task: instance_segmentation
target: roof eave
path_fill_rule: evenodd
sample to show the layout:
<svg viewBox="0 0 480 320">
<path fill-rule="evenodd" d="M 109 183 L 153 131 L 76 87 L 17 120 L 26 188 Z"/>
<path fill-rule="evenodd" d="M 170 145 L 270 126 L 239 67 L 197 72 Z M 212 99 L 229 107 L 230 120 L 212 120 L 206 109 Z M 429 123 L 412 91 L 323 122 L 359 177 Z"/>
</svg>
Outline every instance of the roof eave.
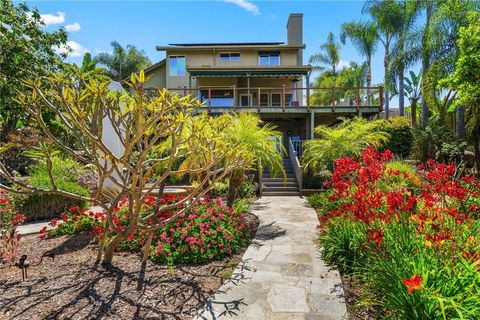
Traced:
<svg viewBox="0 0 480 320">
<path fill-rule="evenodd" d="M 185 47 L 177 46 L 156 46 L 156 51 L 197 51 L 220 50 L 270 50 L 270 49 L 283 50 L 305 49 L 306 45 L 304 44 L 302 45 L 277 45 L 247 46 L 194 46 L 196 47 L 190 46 L 183 46 Z"/>
</svg>

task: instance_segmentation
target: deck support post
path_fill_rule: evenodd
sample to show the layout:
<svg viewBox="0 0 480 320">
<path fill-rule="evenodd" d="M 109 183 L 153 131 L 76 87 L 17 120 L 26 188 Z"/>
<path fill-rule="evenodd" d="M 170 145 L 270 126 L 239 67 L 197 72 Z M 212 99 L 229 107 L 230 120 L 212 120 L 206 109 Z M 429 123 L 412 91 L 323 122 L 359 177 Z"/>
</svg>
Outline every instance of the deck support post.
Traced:
<svg viewBox="0 0 480 320">
<path fill-rule="evenodd" d="M 315 118 L 314 120 L 315 115 L 313 111 L 311 111 L 310 114 L 310 134 L 309 139 L 313 139 L 314 137 L 314 133 L 315 123 L 314 125 L 315 120 Z"/>
<path fill-rule="evenodd" d="M 309 79 L 310 74 L 307 74 L 306 79 L 306 103 L 307 109 L 309 112 L 311 108 L 310 107 L 310 77 Z"/>
</svg>

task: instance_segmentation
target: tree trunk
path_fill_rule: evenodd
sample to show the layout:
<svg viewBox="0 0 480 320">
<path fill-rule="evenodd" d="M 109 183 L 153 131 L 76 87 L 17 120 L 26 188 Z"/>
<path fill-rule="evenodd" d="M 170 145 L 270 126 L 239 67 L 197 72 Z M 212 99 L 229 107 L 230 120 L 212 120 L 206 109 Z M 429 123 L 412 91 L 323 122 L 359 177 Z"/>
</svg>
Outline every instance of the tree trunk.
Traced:
<svg viewBox="0 0 480 320">
<path fill-rule="evenodd" d="M 457 106 L 456 111 L 456 135 L 457 141 L 461 141 L 465 139 L 465 131 L 466 133 L 465 127 L 465 123 L 464 119 L 465 115 L 464 114 L 465 110 L 464 110 L 463 106 Z"/>
<path fill-rule="evenodd" d="M 404 78 L 404 66 L 402 62 L 399 67 L 399 114 L 400 116 L 404 116 L 405 114 L 405 97 Z"/>
<path fill-rule="evenodd" d="M 105 250 L 103 262 L 104 265 L 108 266 L 112 264 L 112 262 L 115 250 L 117 249 L 120 244 L 120 243 L 127 237 L 121 234 L 118 234 L 106 245 Z"/>
<path fill-rule="evenodd" d="M 431 0 L 427 0 L 426 5 L 426 21 L 425 30 L 422 39 L 422 82 L 424 81 L 426 73 L 430 65 L 430 56 L 429 41 L 430 41 L 428 32 L 433 11 L 432 5 L 433 5 Z M 427 101 L 425 99 L 423 94 L 422 96 L 422 125 L 426 125 L 429 117 L 429 113 Z"/>
<path fill-rule="evenodd" d="M 411 114 L 412 120 L 411 118 L 412 124 L 412 126 L 415 127 L 417 126 L 417 100 L 415 99 L 411 101 Z"/>
<path fill-rule="evenodd" d="M 474 158 L 475 166 L 476 170 L 476 174 L 480 173 L 480 136 L 479 130 L 474 130 L 477 131 L 472 134 L 473 136 L 472 141 L 473 139 Z"/>
<path fill-rule="evenodd" d="M 385 119 L 389 119 L 390 114 L 389 105 L 389 91 L 390 87 L 389 66 L 389 41 L 390 40 L 386 39 L 385 49 L 384 66 L 384 73 L 385 71 L 384 80 L 384 85 L 385 89 L 384 93 L 385 97 Z"/>
<path fill-rule="evenodd" d="M 372 77 L 371 60 L 371 56 L 370 54 L 367 58 L 368 69 L 367 76 L 367 105 L 370 106 L 371 106 L 371 102 L 370 91 Z"/>
<path fill-rule="evenodd" d="M 233 171 L 230 177 L 229 184 L 229 189 L 227 199 L 227 205 L 228 207 L 232 207 L 235 200 L 239 192 L 239 190 L 242 186 L 243 180 L 243 170 L 238 170 L 238 169 Z"/>
</svg>

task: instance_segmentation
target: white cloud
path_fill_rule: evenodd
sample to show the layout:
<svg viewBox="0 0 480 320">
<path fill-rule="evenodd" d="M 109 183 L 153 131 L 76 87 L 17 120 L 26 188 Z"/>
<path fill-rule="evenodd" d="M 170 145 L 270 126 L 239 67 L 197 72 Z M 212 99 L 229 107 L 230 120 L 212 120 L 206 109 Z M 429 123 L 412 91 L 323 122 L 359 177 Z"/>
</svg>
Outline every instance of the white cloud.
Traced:
<svg viewBox="0 0 480 320">
<path fill-rule="evenodd" d="M 255 15 L 260 15 L 260 12 L 258 6 L 247 0 L 222 0 L 223 2 L 230 3 L 234 4 L 250 12 Z"/>
<path fill-rule="evenodd" d="M 75 32 L 80 30 L 81 28 L 80 24 L 78 22 L 74 22 L 76 23 L 70 24 L 65 25 L 65 30 L 68 32 Z"/>
<path fill-rule="evenodd" d="M 65 22 L 65 13 L 63 12 L 57 12 L 57 15 L 53 14 L 41 14 L 41 17 L 46 26 L 56 24 L 61 24 Z"/>
<path fill-rule="evenodd" d="M 336 66 L 337 69 L 340 70 L 346 68 L 350 66 L 350 61 L 348 61 L 340 59 L 339 63 Z"/>
<path fill-rule="evenodd" d="M 84 55 L 85 53 L 89 52 L 89 50 L 85 48 L 80 44 L 74 41 L 70 40 L 71 41 L 67 41 L 66 46 L 58 47 L 55 48 L 55 51 L 60 54 L 66 54 L 71 57 L 80 57 Z"/>
<path fill-rule="evenodd" d="M 95 53 L 97 54 L 106 53 L 111 54 L 114 52 L 112 51 L 105 50 L 99 49 L 95 49 Z"/>
</svg>

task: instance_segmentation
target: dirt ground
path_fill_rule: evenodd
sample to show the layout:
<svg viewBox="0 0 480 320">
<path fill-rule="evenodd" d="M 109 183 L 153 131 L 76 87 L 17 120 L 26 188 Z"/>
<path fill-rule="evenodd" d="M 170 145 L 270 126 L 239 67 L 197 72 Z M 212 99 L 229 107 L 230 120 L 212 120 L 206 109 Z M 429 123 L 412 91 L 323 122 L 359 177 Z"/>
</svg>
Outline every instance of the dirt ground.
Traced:
<svg viewBox="0 0 480 320">
<path fill-rule="evenodd" d="M 0 265 L 0 319 L 116 319 L 190 319 L 205 302 L 221 285 L 229 276 L 241 259 L 243 252 L 223 260 L 197 266 L 175 266 L 172 270 L 165 266 L 149 262 L 145 270 L 141 270 L 141 260 L 139 255 L 120 252 L 114 257 L 114 268 L 108 269 L 94 265 L 97 252 L 95 245 L 91 243 L 91 237 L 84 235 L 75 235 L 45 240 L 41 240 L 36 236 L 29 236 L 22 239 L 21 253 L 27 255 L 31 265 L 28 269 L 28 278 L 22 282 L 21 270 L 14 266 L 9 268 Z M 37 266 L 40 258 L 46 252 L 55 252 L 55 260 L 47 257 Z"/>
</svg>

